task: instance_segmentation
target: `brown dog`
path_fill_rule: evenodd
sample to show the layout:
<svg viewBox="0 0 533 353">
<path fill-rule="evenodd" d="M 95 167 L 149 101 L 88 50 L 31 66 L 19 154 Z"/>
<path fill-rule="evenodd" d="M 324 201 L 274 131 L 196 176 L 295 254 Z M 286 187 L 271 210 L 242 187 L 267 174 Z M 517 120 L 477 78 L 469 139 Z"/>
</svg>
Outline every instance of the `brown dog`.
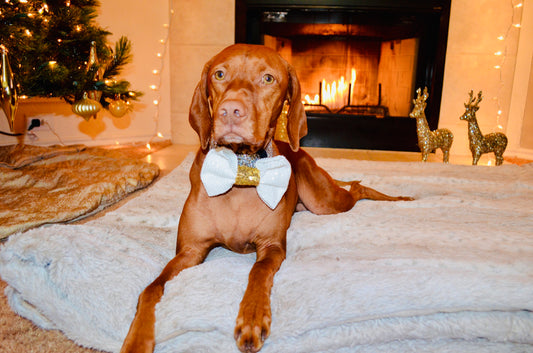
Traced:
<svg viewBox="0 0 533 353">
<path fill-rule="evenodd" d="M 165 283 L 184 269 L 201 263 L 213 247 L 222 246 L 239 253 L 257 252 L 257 260 L 249 275 L 249 281 L 237 316 L 234 334 L 238 348 L 243 352 L 258 352 L 269 335 L 271 321 L 270 294 L 274 276 L 286 255 L 286 233 L 298 202 L 313 213 L 328 214 L 349 211 L 360 198 L 393 201 L 411 199 L 406 197 L 390 197 L 354 182 L 337 182 L 315 163 L 311 156 L 299 148 L 299 140 L 307 133 L 306 116 L 301 102 L 299 82 L 293 69 L 274 51 L 263 46 L 233 45 L 223 50 L 206 64 L 192 100 L 189 119 L 192 126 L 199 136 L 201 145 L 190 171 L 191 189 L 179 222 L 176 255 L 163 270 L 159 277 L 140 294 L 136 315 L 120 352 L 152 352 L 155 344 L 154 329 L 156 305 L 163 295 Z M 246 186 L 234 186 L 216 196 L 209 196 L 201 176 L 206 154 L 224 147 L 239 155 L 266 155 L 284 160 L 283 156 L 290 162 L 287 190 L 281 193 L 279 203 L 268 206 L 258 194 L 260 187 Z M 287 127 L 288 143 L 273 141 L 276 124 L 286 100 L 289 104 Z M 339 187 L 350 185 L 350 191 Z"/>
</svg>

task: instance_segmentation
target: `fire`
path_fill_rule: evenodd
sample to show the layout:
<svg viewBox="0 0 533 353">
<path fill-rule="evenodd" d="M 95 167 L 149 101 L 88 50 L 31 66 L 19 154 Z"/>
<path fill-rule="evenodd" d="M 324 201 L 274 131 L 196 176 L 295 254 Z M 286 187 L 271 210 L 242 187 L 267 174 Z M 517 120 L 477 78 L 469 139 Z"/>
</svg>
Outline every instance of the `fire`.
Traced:
<svg viewBox="0 0 533 353">
<path fill-rule="evenodd" d="M 309 104 L 316 105 L 320 104 L 320 98 L 318 94 L 317 95 L 316 94 L 312 100 L 309 95 L 305 95 L 303 103 L 305 104 Z"/>
<path fill-rule="evenodd" d="M 352 68 L 351 71 L 351 83 L 352 89 L 355 85 L 356 79 L 357 74 L 355 68 Z"/>
<path fill-rule="evenodd" d="M 352 93 L 356 80 L 356 71 L 353 67 L 351 70 L 351 79 L 350 83 L 346 83 L 343 75 L 339 80 L 329 83 L 324 79 L 322 80 L 321 89 L 321 94 L 316 94 L 313 99 L 308 95 L 304 95 L 304 104 L 321 104 L 325 105 L 331 109 L 339 109 L 348 104 L 351 99 L 348 99 Z"/>
</svg>

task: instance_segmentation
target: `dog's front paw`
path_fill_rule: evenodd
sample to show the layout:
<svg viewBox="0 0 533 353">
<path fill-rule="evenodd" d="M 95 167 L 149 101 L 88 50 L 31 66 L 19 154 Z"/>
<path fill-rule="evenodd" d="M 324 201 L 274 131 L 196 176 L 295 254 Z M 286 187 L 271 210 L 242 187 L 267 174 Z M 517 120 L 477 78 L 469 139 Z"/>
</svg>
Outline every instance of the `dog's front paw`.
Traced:
<svg viewBox="0 0 533 353">
<path fill-rule="evenodd" d="M 239 350 L 244 353 L 255 353 L 260 350 L 270 333 L 271 317 L 270 305 L 260 305 L 256 303 L 247 304 L 243 302 L 238 316 L 237 318 L 234 336 Z"/>
</svg>

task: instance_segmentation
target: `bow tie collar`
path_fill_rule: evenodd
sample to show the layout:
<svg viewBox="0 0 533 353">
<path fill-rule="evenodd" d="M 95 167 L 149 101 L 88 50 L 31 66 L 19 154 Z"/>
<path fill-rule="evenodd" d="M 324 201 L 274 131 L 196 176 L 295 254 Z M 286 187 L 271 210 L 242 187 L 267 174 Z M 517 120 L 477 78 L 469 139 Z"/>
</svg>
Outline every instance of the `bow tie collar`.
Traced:
<svg viewBox="0 0 533 353">
<path fill-rule="evenodd" d="M 234 185 L 255 186 L 259 196 L 267 206 L 274 210 L 287 190 L 291 172 L 291 168 L 290 164 L 284 156 L 267 157 L 264 151 L 253 155 L 241 154 L 237 155 L 229 149 L 225 148 L 216 148 L 210 150 L 206 156 L 202 168 L 200 176 L 205 189 L 207 193 L 210 197 L 219 195 L 228 191 Z"/>
</svg>

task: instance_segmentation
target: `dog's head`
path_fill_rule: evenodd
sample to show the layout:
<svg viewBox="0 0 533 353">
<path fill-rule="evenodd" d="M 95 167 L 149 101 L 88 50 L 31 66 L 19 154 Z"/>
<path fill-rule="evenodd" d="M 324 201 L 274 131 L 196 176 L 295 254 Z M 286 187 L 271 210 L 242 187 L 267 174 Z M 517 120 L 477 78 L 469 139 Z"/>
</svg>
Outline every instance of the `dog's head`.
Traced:
<svg viewBox="0 0 533 353">
<path fill-rule="evenodd" d="M 204 67 L 201 79 L 195 90 L 190 108 L 189 121 L 194 130 L 198 133 L 202 149 L 206 149 L 211 145 L 225 146 L 241 153 L 254 153 L 266 147 L 274 135 L 277 120 L 282 110 L 284 101 L 288 101 L 290 107 L 287 116 L 287 131 L 291 148 L 296 151 L 299 147 L 299 139 L 307 134 L 306 116 L 301 99 L 300 86 L 294 69 L 272 49 L 262 46 L 254 45 L 236 44 L 225 49 L 209 61 Z"/>
</svg>

